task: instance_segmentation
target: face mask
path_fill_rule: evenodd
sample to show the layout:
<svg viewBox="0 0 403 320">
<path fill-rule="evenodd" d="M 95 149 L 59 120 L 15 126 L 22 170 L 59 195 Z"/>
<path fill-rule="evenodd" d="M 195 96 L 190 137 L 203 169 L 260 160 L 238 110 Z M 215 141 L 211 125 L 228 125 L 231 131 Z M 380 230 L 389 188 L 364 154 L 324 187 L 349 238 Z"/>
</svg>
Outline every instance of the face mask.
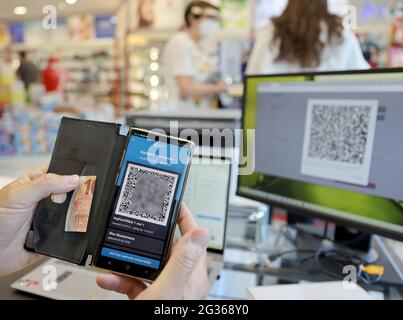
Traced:
<svg viewBox="0 0 403 320">
<path fill-rule="evenodd" d="M 209 38 L 219 31 L 220 27 L 218 22 L 211 19 L 205 19 L 200 22 L 199 29 L 200 36 L 203 38 Z"/>
</svg>

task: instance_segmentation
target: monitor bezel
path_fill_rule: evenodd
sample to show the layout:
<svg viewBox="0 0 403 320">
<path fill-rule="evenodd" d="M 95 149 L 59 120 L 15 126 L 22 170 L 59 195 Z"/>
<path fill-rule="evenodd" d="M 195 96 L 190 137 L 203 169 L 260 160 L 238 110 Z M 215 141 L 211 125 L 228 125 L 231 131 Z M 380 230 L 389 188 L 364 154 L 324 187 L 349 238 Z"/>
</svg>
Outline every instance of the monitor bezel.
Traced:
<svg viewBox="0 0 403 320">
<path fill-rule="evenodd" d="M 403 232 L 396 231 L 366 223 L 348 219 L 338 216 L 304 208 L 280 201 L 271 200 L 266 197 L 256 195 L 252 195 L 246 192 L 242 192 L 240 189 L 240 180 L 238 177 L 236 194 L 243 197 L 269 204 L 271 206 L 281 208 L 296 214 L 314 217 L 335 223 L 341 226 L 358 229 L 358 230 L 372 234 L 377 234 L 382 236 L 400 241 L 403 241 Z M 313 79 L 319 76 L 346 75 L 387 74 L 403 73 L 403 68 L 383 68 L 381 69 L 353 70 L 341 71 L 327 71 L 313 72 L 291 73 L 263 74 L 253 75 L 255 74 L 246 75 L 244 79 L 244 93 L 242 99 L 242 107 L 241 126 L 244 130 L 245 113 L 247 98 L 248 80 L 252 78 L 266 78 L 271 77 L 275 78 L 288 77 L 304 77 Z M 268 195 L 271 193 L 265 193 Z"/>
</svg>

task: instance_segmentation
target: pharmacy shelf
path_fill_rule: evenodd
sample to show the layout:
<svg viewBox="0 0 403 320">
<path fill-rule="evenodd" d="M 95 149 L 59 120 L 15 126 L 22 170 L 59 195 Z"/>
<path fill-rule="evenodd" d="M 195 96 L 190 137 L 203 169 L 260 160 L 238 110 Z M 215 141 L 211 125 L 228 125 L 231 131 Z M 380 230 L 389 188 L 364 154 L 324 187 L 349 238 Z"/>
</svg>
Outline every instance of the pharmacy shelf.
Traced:
<svg viewBox="0 0 403 320">
<path fill-rule="evenodd" d="M 176 33 L 179 31 L 177 30 L 156 30 L 152 31 L 141 31 L 129 34 L 127 38 L 127 44 L 130 46 L 141 47 L 145 47 L 149 46 L 153 42 L 165 42 Z M 241 41 L 250 39 L 250 32 L 247 30 L 239 30 L 235 31 L 229 30 L 222 30 L 213 37 L 215 41 L 233 40 L 237 40 Z"/>
<path fill-rule="evenodd" d="M 75 50 L 80 48 L 85 49 L 91 49 L 93 50 L 108 47 L 113 47 L 114 43 L 114 39 L 95 39 L 91 40 L 81 40 L 69 41 L 58 43 L 53 43 L 49 44 L 45 43 L 33 45 L 25 44 L 11 44 L 10 49 L 17 52 L 20 51 L 29 51 L 34 50 L 49 51 L 54 52 L 52 51 L 65 50 Z"/>
</svg>

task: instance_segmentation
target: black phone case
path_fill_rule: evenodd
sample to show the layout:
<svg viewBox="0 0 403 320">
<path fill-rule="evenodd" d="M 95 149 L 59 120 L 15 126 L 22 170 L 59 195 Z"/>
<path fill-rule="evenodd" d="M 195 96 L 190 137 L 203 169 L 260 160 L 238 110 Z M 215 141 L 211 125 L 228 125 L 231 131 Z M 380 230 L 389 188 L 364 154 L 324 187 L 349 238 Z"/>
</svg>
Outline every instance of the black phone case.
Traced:
<svg viewBox="0 0 403 320">
<path fill-rule="evenodd" d="M 96 253 L 98 245 L 102 240 L 109 213 L 110 205 L 113 200 L 115 181 L 128 136 L 119 135 L 120 125 L 116 124 L 74 119 L 64 117 L 61 123 L 51 160 L 48 172 L 65 175 L 76 174 L 80 176 L 86 176 L 93 175 L 97 177 L 87 229 L 86 233 L 70 232 L 64 232 L 66 215 L 73 192 L 69 193 L 65 202 L 61 204 L 54 203 L 49 197 L 39 202 L 34 215 L 31 226 L 26 239 L 25 248 L 30 251 L 68 261 L 80 265 L 92 263 L 86 259 Z"/>
</svg>

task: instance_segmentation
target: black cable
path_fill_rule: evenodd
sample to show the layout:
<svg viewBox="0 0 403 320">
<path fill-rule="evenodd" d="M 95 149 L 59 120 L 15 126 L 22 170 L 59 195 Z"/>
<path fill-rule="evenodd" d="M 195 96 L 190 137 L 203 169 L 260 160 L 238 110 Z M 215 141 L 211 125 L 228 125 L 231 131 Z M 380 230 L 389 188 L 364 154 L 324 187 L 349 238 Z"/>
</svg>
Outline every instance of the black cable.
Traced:
<svg viewBox="0 0 403 320">
<path fill-rule="evenodd" d="M 300 258 L 298 262 L 299 265 L 301 265 L 308 261 L 312 259 L 316 256 L 316 250 L 315 253 L 310 255 L 306 255 L 306 256 Z"/>
<path fill-rule="evenodd" d="M 291 250 L 275 254 L 271 255 L 268 255 L 267 258 L 270 262 L 272 262 L 285 255 L 287 255 L 293 253 L 301 253 L 308 252 L 310 253 L 315 252 L 317 251 L 313 250 L 293 249 L 295 250 Z"/>
<path fill-rule="evenodd" d="M 351 246 L 357 244 L 361 241 L 365 239 L 365 238 L 369 236 L 365 233 L 360 233 L 360 234 L 353 238 L 348 240 L 340 241 L 338 242 L 342 245 L 347 246 Z"/>
<path fill-rule="evenodd" d="M 352 253 L 347 253 L 337 249 L 330 249 L 308 250 L 297 250 L 299 249 L 285 251 L 277 254 L 269 255 L 267 259 L 269 263 L 272 262 L 281 257 L 293 253 L 311 253 L 299 259 L 298 258 L 296 265 L 299 266 L 308 261 L 314 258 L 314 264 L 319 271 L 333 278 L 340 280 L 344 279 L 345 275 L 341 272 L 339 273 L 332 270 L 325 266 L 325 262 L 328 262 L 332 266 L 343 270 L 345 266 L 350 265 L 354 266 L 357 271 L 357 282 L 362 282 L 368 285 L 378 282 L 382 277 L 381 275 L 371 275 L 362 270 L 360 266 L 366 266 L 370 264 L 368 261 Z"/>
<path fill-rule="evenodd" d="M 344 274 L 340 274 L 333 271 L 327 269 L 321 261 L 321 259 L 329 260 L 333 265 L 338 265 L 342 270 L 346 265 L 351 265 L 355 267 L 357 271 L 357 282 L 362 282 L 368 285 L 378 282 L 382 276 L 378 275 L 374 276 L 367 273 L 361 269 L 361 266 L 365 266 L 369 265 L 368 261 L 354 254 L 348 254 L 336 249 L 321 249 L 316 253 L 315 258 L 315 264 L 320 271 L 328 275 L 337 279 L 344 278 Z"/>
</svg>

